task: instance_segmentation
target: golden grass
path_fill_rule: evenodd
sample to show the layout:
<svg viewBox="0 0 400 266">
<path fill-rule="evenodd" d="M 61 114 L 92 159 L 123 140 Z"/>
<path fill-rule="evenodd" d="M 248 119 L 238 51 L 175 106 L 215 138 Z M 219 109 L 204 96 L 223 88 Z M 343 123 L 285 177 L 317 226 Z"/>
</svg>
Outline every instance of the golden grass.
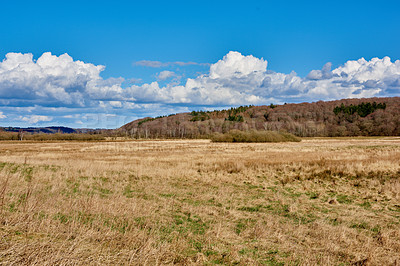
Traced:
<svg viewBox="0 0 400 266">
<path fill-rule="evenodd" d="M 323 139 L 318 138 L 295 143 L 213 143 L 207 140 L 30 143 L 24 142 L 0 142 L 0 264 L 79 264 L 140 264 L 144 265 L 165 264 L 316 265 L 400 265 L 400 138 Z"/>
</svg>

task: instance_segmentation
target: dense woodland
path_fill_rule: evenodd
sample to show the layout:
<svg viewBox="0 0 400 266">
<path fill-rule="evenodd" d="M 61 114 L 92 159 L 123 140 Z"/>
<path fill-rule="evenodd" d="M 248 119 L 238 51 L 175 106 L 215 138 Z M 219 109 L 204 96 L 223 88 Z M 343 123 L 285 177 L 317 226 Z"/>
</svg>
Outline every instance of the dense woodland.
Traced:
<svg viewBox="0 0 400 266">
<path fill-rule="evenodd" d="M 302 137 L 311 137 L 322 136 L 326 137 L 347 136 L 400 136 L 400 97 L 386 98 L 345 99 L 336 101 L 277 105 L 272 104 L 268 106 L 243 106 L 226 110 L 206 111 L 196 111 L 154 118 L 145 118 L 134 121 L 125 125 L 116 131 L 120 135 L 136 138 L 198 138 L 207 137 L 215 133 L 226 133 L 233 129 L 245 131 L 252 130 L 261 130 L 284 131 Z"/>
</svg>

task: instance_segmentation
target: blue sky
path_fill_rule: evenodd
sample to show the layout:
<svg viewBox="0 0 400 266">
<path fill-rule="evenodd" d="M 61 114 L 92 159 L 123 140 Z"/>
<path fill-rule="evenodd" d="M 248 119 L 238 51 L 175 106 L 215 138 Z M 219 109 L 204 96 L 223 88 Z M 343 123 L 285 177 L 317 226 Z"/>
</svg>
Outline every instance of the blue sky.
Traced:
<svg viewBox="0 0 400 266">
<path fill-rule="evenodd" d="M 341 98 L 381 96 L 399 96 L 400 78 L 400 48 L 400 5 L 397 1 L 229 1 L 9 1 L 0 4 L 0 59 L 0 126 L 32 126 L 63 125 L 75 127 L 101 127 L 114 128 L 137 118 L 208 108 L 212 109 L 244 104 L 261 104 L 326 100 Z"/>
</svg>

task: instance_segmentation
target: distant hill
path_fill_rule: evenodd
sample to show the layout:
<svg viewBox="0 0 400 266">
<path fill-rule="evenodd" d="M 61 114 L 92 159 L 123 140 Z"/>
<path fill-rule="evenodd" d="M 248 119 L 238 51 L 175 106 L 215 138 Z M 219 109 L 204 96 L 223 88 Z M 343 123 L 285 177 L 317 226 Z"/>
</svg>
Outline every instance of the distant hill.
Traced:
<svg viewBox="0 0 400 266">
<path fill-rule="evenodd" d="M 11 132 L 18 132 L 23 131 L 29 133 L 35 134 L 40 133 L 52 134 L 57 133 L 80 133 L 79 131 L 72 128 L 65 127 L 59 126 L 53 126 L 49 127 L 30 127 L 26 128 L 14 127 L 2 127 L 0 128 L 2 131 Z"/>
<path fill-rule="evenodd" d="M 26 133 L 35 134 L 45 133 L 46 134 L 54 134 L 58 133 L 67 134 L 82 134 L 80 133 L 89 134 L 97 134 L 107 132 L 111 130 L 102 129 L 98 129 L 76 128 L 72 128 L 60 126 L 51 126 L 49 127 L 28 127 L 24 128 L 18 127 L 0 127 L 0 131 L 7 132 L 18 132 L 22 131 Z"/>
<path fill-rule="evenodd" d="M 400 136 L 400 97 L 384 98 L 343 99 L 335 101 L 293 104 L 261 106 L 243 106 L 226 110 L 206 111 L 196 111 L 154 118 L 149 117 L 133 121 L 116 130 L 117 134 L 138 138 L 196 138 L 205 137 L 216 132 L 225 133 L 233 129 L 244 130 L 267 130 L 286 131 L 301 137 L 330 136 Z"/>
</svg>

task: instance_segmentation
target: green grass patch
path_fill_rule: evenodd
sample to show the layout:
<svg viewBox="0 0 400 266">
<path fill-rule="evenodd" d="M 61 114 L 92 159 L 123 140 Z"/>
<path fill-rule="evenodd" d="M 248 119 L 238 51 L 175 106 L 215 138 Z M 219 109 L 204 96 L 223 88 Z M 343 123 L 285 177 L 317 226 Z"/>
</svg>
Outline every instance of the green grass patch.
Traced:
<svg viewBox="0 0 400 266">
<path fill-rule="evenodd" d="M 362 203 L 358 205 L 366 209 L 370 209 L 372 205 L 371 204 L 370 202 L 366 201 L 365 201 Z"/>
<path fill-rule="evenodd" d="M 255 206 L 248 206 L 240 207 L 237 209 L 241 211 L 252 212 L 258 212 L 262 210 L 263 206 L 262 205 L 259 205 Z"/>
<path fill-rule="evenodd" d="M 339 193 L 336 197 L 337 201 L 342 204 L 351 204 L 353 201 L 348 195 L 340 194 Z"/>
<path fill-rule="evenodd" d="M 353 223 L 348 227 L 353 228 L 360 229 L 364 229 L 366 230 L 370 228 L 370 226 L 365 222 L 358 223 L 356 222 L 354 223 Z"/>
<path fill-rule="evenodd" d="M 175 231 L 182 235 L 186 236 L 190 233 L 194 235 L 204 235 L 206 231 L 209 227 L 209 225 L 199 217 L 190 213 L 176 213 L 172 216 L 173 220 L 171 223 L 161 225 L 160 231 L 164 236 L 161 238 L 168 241 L 172 240 L 170 238 L 171 233 Z"/>
<path fill-rule="evenodd" d="M 311 199 L 317 199 L 319 197 L 319 193 L 317 192 L 306 192 L 305 194 Z"/>
<path fill-rule="evenodd" d="M 131 189 L 131 185 L 129 184 L 127 185 L 126 185 L 123 191 L 123 195 L 128 198 L 133 198 L 133 194 L 134 190 Z"/>
<path fill-rule="evenodd" d="M 61 223 L 66 224 L 70 222 L 71 220 L 72 222 L 72 216 L 70 215 L 65 214 L 58 212 L 60 213 L 55 214 L 53 217 L 54 220 L 58 220 Z"/>
<path fill-rule="evenodd" d="M 172 198 L 176 196 L 176 194 L 172 193 L 163 193 L 158 195 L 161 197 L 166 198 Z"/>
</svg>

